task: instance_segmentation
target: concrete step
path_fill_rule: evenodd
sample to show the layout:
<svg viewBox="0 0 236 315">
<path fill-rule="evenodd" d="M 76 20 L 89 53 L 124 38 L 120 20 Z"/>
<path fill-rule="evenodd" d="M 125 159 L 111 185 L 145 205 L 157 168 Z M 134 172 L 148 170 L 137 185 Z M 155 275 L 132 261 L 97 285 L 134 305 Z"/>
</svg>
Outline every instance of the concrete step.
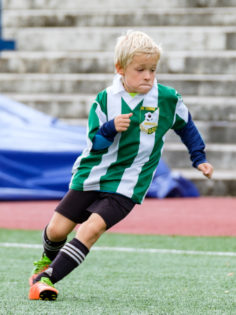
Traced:
<svg viewBox="0 0 236 315">
<path fill-rule="evenodd" d="M 208 122 L 204 123 L 196 120 L 194 120 L 195 123 L 204 140 L 205 143 L 208 147 L 208 144 L 217 144 L 221 143 L 226 144 L 234 144 L 235 142 L 236 127 L 236 123 L 220 122 Z M 87 118 L 75 119 L 69 119 L 61 118 L 64 122 L 70 125 L 87 126 Z M 170 130 L 166 136 L 165 143 L 182 143 L 179 137 L 174 131 Z"/>
<path fill-rule="evenodd" d="M 206 148 L 207 158 L 212 165 L 217 169 L 224 170 L 236 170 L 236 144 L 224 144 L 220 143 L 216 144 L 207 143 Z M 191 162 L 189 158 L 189 155 L 187 151 L 185 146 L 181 143 L 166 143 L 163 153 L 163 158 L 171 168 L 183 168 L 191 166 Z"/>
<path fill-rule="evenodd" d="M 236 127 L 236 122 L 221 121 L 199 121 L 195 119 L 194 120 L 194 121 L 206 144 L 210 143 L 213 144 L 218 143 L 231 144 L 235 143 Z M 175 132 L 171 130 L 167 135 L 166 140 L 166 142 L 176 142 L 176 143 L 180 142 L 180 138 L 177 136 Z"/>
<path fill-rule="evenodd" d="M 85 118 L 86 120 L 91 104 L 95 98 L 95 94 L 46 94 L 42 93 L 38 94 L 25 94 L 5 93 L 6 96 L 19 102 L 21 102 L 48 114 L 59 118 L 70 119 L 70 123 L 77 124 L 77 119 Z M 235 97 L 210 97 L 184 96 L 184 102 L 188 107 L 194 119 L 194 120 L 205 121 L 221 121 L 236 122 L 236 101 Z"/>
<path fill-rule="evenodd" d="M 78 94 L 59 94 L 6 94 L 6 96 L 33 107 L 46 113 L 61 118 L 75 119 L 75 123 L 76 124 L 76 119 L 81 118 L 86 118 L 90 107 L 96 95 Z M 235 98 L 225 97 L 226 98 L 218 97 L 208 97 L 186 96 L 184 100 L 194 118 L 195 119 L 203 121 L 236 121 L 236 102 Z M 77 116 L 78 108 L 83 108 L 84 116 Z"/>
<path fill-rule="evenodd" d="M 6 96 L 29 106 L 47 114 L 62 119 L 67 123 L 73 125 L 82 125 L 86 126 L 89 109 L 96 95 L 52 95 L 48 94 L 44 95 L 43 94 L 35 95 L 30 94 L 26 95 L 19 94 L 17 95 L 8 94 Z M 200 132 L 206 144 L 207 143 L 221 143 L 230 144 L 235 143 L 236 125 L 236 104 L 235 99 L 230 99 L 235 101 L 234 111 L 235 110 L 235 121 L 218 121 L 216 118 L 211 121 L 200 121 L 192 114 L 194 121 Z M 173 131 L 169 131 L 166 138 L 166 142 L 171 143 L 180 143 L 180 139 Z M 190 100 L 189 98 L 188 107 L 191 112 Z M 223 109 L 227 108 L 227 103 L 224 103 Z M 214 103 L 215 98 L 213 98 Z"/>
<path fill-rule="evenodd" d="M 47 114 L 60 119 L 64 119 L 68 123 L 72 125 L 79 125 L 82 118 L 84 121 L 83 125 L 87 125 L 87 119 L 90 108 L 95 98 L 95 95 L 85 94 L 44 94 L 46 93 L 32 94 L 33 93 L 26 94 L 4 93 L 4 95 L 18 102 L 22 103 Z"/>
<path fill-rule="evenodd" d="M 177 175 L 179 174 L 190 180 L 195 183 L 201 195 L 206 196 L 236 196 L 236 170 L 215 170 L 213 176 L 211 180 L 206 179 L 198 170 L 191 168 L 193 169 L 184 168 L 186 169 L 173 169 L 173 172 Z"/>
<path fill-rule="evenodd" d="M 231 144 L 235 143 L 236 123 L 222 122 L 217 121 L 211 122 L 203 122 L 195 120 L 194 121 L 206 144 L 206 145 L 211 144 L 217 144 L 222 143 L 227 144 Z M 174 131 L 170 130 L 166 136 L 165 142 L 170 144 L 173 143 L 177 144 L 182 143 L 178 135 Z M 62 118 L 63 121 L 70 125 L 76 125 L 87 126 L 87 118 L 78 119 L 68 118 Z"/>
<path fill-rule="evenodd" d="M 46 9 L 44 8 L 52 9 L 89 9 L 98 9 L 107 8 L 116 9 L 120 8 L 133 9 L 137 7 L 137 0 L 127 0 L 123 1 L 119 0 L 105 0 L 101 1 L 95 0 L 86 1 L 86 2 L 79 0 L 78 1 L 72 0 L 63 1 L 47 0 L 36 1 L 28 0 L 3 0 L 3 9 Z M 139 8 L 166 8 L 201 7 L 235 7 L 235 0 L 175 0 L 168 0 L 162 1 L 150 0 L 149 1 L 143 0 L 139 0 L 138 5 Z"/>
<path fill-rule="evenodd" d="M 121 27 L 66 27 L 51 27 L 36 28 L 4 28 L 4 38 L 12 38 L 16 40 L 18 50 L 31 51 L 64 51 L 66 46 L 67 51 L 113 51 L 117 37 L 126 32 L 127 28 Z M 165 51 L 188 50 L 232 50 L 236 49 L 236 26 L 220 27 L 185 27 L 174 27 L 133 27 L 133 29 L 142 30 L 151 36 L 157 43 L 161 43 Z"/>
<path fill-rule="evenodd" d="M 184 101 L 188 107 L 193 117 L 198 120 L 203 121 L 228 121 L 228 122 L 232 121 L 236 121 L 236 97 L 223 97 L 219 96 L 209 97 L 187 96 L 184 97 Z"/>
<path fill-rule="evenodd" d="M 1 55 L 0 72 L 11 73 L 114 73 L 114 56 L 113 52 L 42 52 L 19 51 L 11 52 L 4 51 Z M 197 52 L 193 51 L 175 51 L 171 52 L 165 51 L 162 56 L 158 68 L 158 73 L 207 74 L 236 74 L 236 51 L 201 51 Z"/>
<path fill-rule="evenodd" d="M 235 143 L 236 123 L 222 122 L 217 121 L 213 122 L 203 122 L 195 120 L 194 121 L 206 145 L 211 144 L 217 144 L 222 143 L 227 144 L 231 144 Z M 173 143 L 177 144 L 182 143 L 178 135 L 174 131 L 170 130 L 166 136 L 165 143 Z M 87 118 L 79 119 L 65 119 L 61 119 L 70 125 L 76 125 L 87 126 Z"/>
<path fill-rule="evenodd" d="M 181 8 L 169 9 L 149 8 L 141 9 L 137 8 L 136 10 L 130 9 L 111 9 L 103 8 L 99 10 L 80 10 L 59 10 L 55 9 L 39 10 L 4 10 L 3 15 L 3 27 L 68 27 L 89 26 L 98 27 L 102 26 L 106 27 L 121 26 L 127 26 L 131 27 L 138 26 L 193 26 L 236 26 L 236 8 Z"/>
<path fill-rule="evenodd" d="M 113 74 L 33 74 L 18 74 L 0 73 L 0 93 L 61 93 L 59 94 L 67 93 L 82 93 L 95 94 L 99 91 L 110 85 L 113 79 Z M 172 86 L 184 96 L 190 95 L 207 96 L 236 96 L 236 75 L 223 75 L 219 76 L 211 75 L 193 75 L 159 74 L 157 78 L 159 82 L 165 85 Z"/>
</svg>

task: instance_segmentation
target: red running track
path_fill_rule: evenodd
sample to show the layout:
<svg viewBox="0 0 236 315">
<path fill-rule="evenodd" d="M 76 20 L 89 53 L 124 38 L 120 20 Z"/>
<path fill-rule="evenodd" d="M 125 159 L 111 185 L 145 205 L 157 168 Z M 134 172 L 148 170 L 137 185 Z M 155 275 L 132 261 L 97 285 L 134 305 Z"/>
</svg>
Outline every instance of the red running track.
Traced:
<svg viewBox="0 0 236 315">
<path fill-rule="evenodd" d="M 202 197 L 200 198 L 188 198 L 166 199 L 161 200 L 153 199 L 146 199 L 142 205 L 137 205 L 131 213 L 125 219 L 110 230 L 111 232 L 122 233 L 145 234 L 174 235 L 211 236 L 236 236 L 236 198 L 208 198 Z M 42 230 L 48 222 L 58 201 L 25 201 L 23 202 L 0 202 L 0 228 L 37 230 Z"/>
</svg>

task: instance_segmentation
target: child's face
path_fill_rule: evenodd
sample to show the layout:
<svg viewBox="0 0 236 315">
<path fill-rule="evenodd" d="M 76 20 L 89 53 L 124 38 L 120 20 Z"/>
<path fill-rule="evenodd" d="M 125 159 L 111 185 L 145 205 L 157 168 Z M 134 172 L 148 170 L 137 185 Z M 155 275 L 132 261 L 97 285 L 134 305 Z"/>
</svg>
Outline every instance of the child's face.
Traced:
<svg viewBox="0 0 236 315">
<path fill-rule="evenodd" d="M 119 74 L 123 76 L 123 84 L 126 91 L 130 93 L 137 93 L 144 94 L 150 91 L 153 85 L 156 73 L 157 62 L 158 60 L 156 55 L 140 54 L 134 56 L 132 61 L 125 69 L 120 67 L 119 65 L 116 65 L 116 69 Z"/>
</svg>

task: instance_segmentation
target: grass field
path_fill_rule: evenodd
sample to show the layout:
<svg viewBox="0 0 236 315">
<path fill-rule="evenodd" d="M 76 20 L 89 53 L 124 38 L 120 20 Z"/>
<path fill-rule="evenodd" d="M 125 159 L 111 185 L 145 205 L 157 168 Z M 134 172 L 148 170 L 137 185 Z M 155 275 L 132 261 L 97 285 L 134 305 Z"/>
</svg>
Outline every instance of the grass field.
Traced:
<svg viewBox="0 0 236 315">
<path fill-rule="evenodd" d="M 105 314 L 113 315 L 120 314 L 216 314 L 236 314 L 236 239 L 228 237 L 192 237 L 125 235 L 108 233 L 102 236 L 83 264 L 55 286 L 59 289 L 58 300 L 54 302 L 44 301 L 29 301 L 27 297 L 28 293 L 28 279 L 32 266 L 32 262 L 40 257 L 42 251 L 40 247 L 41 241 L 41 232 L 0 229 L 0 313 L 5 315 L 26 314 Z M 24 247 L 25 243 L 33 246 Z M 12 246 L 5 244 L 12 242 Z"/>
</svg>

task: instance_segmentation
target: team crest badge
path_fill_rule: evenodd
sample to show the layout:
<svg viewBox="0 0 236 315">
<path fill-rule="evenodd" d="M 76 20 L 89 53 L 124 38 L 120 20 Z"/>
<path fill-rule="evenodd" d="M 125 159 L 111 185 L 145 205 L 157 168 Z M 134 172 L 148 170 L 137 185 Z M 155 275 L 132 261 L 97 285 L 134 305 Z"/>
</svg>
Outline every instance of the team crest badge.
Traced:
<svg viewBox="0 0 236 315">
<path fill-rule="evenodd" d="M 145 113 L 145 119 L 140 125 L 140 130 L 148 134 L 151 134 L 155 132 L 157 128 L 158 124 L 159 113 L 159 109 L 157 109 L 157 110 L 153 112 L 149 112 Z"/>
</svg>

